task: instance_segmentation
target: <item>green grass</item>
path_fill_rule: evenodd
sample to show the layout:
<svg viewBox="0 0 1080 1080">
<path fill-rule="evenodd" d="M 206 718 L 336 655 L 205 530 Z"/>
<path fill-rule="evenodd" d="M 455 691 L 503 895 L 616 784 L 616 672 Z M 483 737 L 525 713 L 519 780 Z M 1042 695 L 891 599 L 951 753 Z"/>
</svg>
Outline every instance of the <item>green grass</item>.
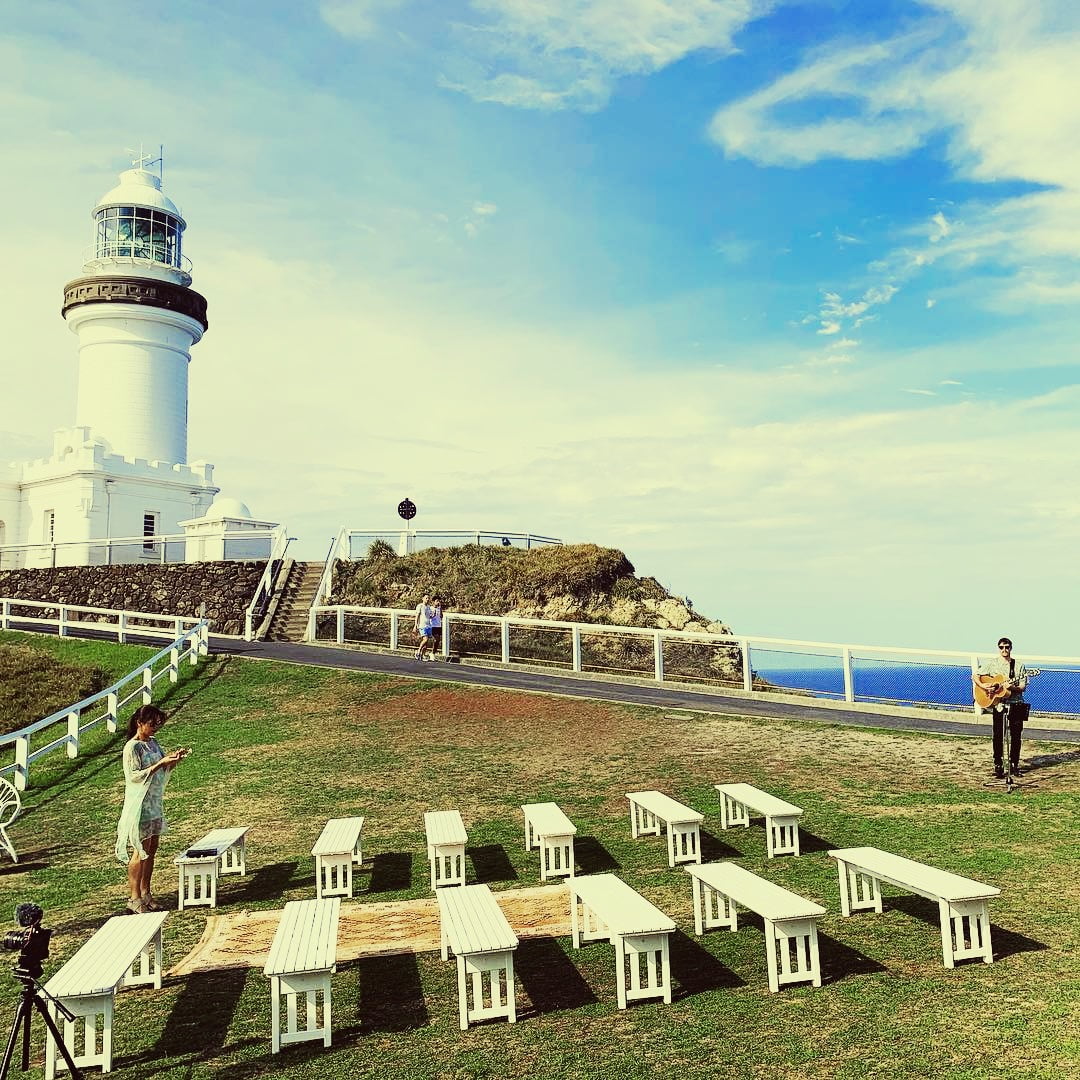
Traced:
<svg viewBox="0 0 1080 1080">
<path fill-rule="evenodd" d="M 582 870 L 616 872 L 679 922 L 672 948 L 676 1001 L 616 1009 L 613 950 L 603 942 L 574 951 L 568 938 L 523 941 L 518 953 L 519 1024 L 493 1023 L 458 1031 L 455 965 L 433 954 L 365 959 L 340 965 L 334 980 L 334 1046 L 308 1045 L 270 1056 L 268 982 L 259 970 L 218 972 L 167 981 L 161 991 L 136 990 L 119 995 L 115 1031 L 116 1077 L 507 1077 L 835 1077 L 1058 1078 L 1077 1071 L 1076 752 L 1064 746 L 1026 745 L 1031 783 L 1008 797 L 983 785 L 990 753 L 982 741 L 684 714 L 240 660 L 213 658 L 171 692 L 162 744 L 194 747 L 165 794 L 172 827 L 155 880 L 159 895 L 175 901 L 174 854 L 213 825 L 251 824 L 247 877 L 222 879 L 219 914 L 270 907 L 315 895 L 310 847 L 327 817 L 364 813 L 366 865 L 358 880 L 357 904 L 428 896 L 422 811 L 458 807 L 470 831 L 470 881 L 480 872 L 495 890 L 538 884 L 537 857 L 522 850 L 520 804 L 556 800 L 577 824 Z M 29 898 L 42 904 L 55 931 L 50 973 L 125 901 L 123 868 L 110 854 L 122 797 L 120 737 L 94 731 L 75 762 L 59 754 L 34 770 L 24 816 L 11 830 L 24 861 L 0 868 L 0 911 Z M 705 812 L 705 857 L 729 858 L 826 906 L 821 945 L 827 985 L 768 992 L 760 920 L 744 915 L 740 930 L 694 937 L 688 875 L 668 869 L 663 839 L 629 839 L 625 791 L 655 786 Z M 872 844 L 989 882 L 1004 890 L 991 907 L 997 963 L 942 967 L 936 908 L 887 887 L 885 912 L 841 919 L 831 848 Z M 713 783 L 728 780 L 753 782 L 804 807 L 804 855 L 767 860 L 762 826 L 720 832 Z M 134 667 L 146 650 L 39 638 L 32 641 L 57 654 Z M 166 963 L 176 963 L 202 935 L 206 912 L 172 912 L 166 925 Z M 0 983 L 0 1007 L 14 1008 L 14 980 Z M 40 1022 L 35 1021 L 35 1059 L 40 1061 Z"/>
</svg>

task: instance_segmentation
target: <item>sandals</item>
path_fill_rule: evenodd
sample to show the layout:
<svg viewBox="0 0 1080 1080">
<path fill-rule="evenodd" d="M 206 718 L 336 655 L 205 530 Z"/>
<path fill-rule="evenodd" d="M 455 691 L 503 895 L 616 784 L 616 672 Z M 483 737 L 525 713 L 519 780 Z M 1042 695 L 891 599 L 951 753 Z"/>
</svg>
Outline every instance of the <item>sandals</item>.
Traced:
<svg viewBox="0 0 1080 1080">
<path fill-rule="evenodd" d="M 126 910 L 128 914 L 136 914 L 143 913 L 148 910 L 142 898 L 130 898 Z"/>
<path fill-rule="evenodd" d="M 163 910 L 160 904 L 156 902 L 151 894 L 145 894 L 141 899 L 141 903 L 142 911 L 147 912 L 155 912 Z"/>
</svg>

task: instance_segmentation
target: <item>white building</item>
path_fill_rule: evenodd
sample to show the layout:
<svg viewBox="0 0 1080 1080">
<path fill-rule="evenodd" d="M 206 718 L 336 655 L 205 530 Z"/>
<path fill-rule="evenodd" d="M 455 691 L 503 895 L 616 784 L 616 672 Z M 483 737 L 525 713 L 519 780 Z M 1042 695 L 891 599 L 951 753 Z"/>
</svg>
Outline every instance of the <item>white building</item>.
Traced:
<svg viewBox="0 0 1080 1080">
<path fill-rule="evenodd" d="M 206 299 L 191 287 L 190 262 L 181 250 L 186 223 L 177 207 L 162 191 L 161 177 L 149 171 L 142 157 L 95 206 L 93 245 L 81 276 L 65 285 L 62 314 L 79 343 L 77 407 L 74 427 L 56 432 L 51 457 L 0 468 L 0 563 L 1 567 L 198 559 L 225 548 L 207 542 L 211 536 L 237 527 L 250 531 L 274 526 L 237 513 L 243 504 L 231 499 L 214 509 L 213 465 L 188 461 L 188 369 L 191 349 L 207 331 Z M 198 533 L 198 544 L 153 542 L 148 537 L 180 534 L 185 527 Z M 104 544 L 104 540 L 136 537 L 134 544 Z"/>
</svg>

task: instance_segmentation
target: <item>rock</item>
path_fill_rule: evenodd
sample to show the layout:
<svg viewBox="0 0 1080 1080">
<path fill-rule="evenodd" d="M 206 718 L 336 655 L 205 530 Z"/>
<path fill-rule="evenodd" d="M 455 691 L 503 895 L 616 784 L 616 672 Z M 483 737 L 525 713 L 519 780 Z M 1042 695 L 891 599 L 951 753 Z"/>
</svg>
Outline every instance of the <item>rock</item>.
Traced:
<svg viewBox="0 0 1080 1080">
<path fill-rule="evenodd" d="M 667 626 L 680 630 L 685 627 L 692 617 L 683 603 L 673 599 L 660 600 L 656 605 L 658 616 L 664 620 Z"/>
</svg>

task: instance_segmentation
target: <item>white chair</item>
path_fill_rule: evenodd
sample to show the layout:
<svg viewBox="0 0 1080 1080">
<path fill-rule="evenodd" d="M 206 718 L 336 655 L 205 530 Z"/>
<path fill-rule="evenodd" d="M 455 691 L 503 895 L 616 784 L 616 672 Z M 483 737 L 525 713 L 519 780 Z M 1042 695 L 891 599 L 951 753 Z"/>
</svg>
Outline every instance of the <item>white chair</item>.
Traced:
<svg viewBox="0 0 1080 1080">
<path fill-rule="evenodd" d="M 7 831 L 9 827 L 21 811 L 21 799 L 17 790 L 6 778 L 0 777 L 0 843 L 11 856 L 14 862 L 18 862 L 17 853 Z"/>
</svg>

